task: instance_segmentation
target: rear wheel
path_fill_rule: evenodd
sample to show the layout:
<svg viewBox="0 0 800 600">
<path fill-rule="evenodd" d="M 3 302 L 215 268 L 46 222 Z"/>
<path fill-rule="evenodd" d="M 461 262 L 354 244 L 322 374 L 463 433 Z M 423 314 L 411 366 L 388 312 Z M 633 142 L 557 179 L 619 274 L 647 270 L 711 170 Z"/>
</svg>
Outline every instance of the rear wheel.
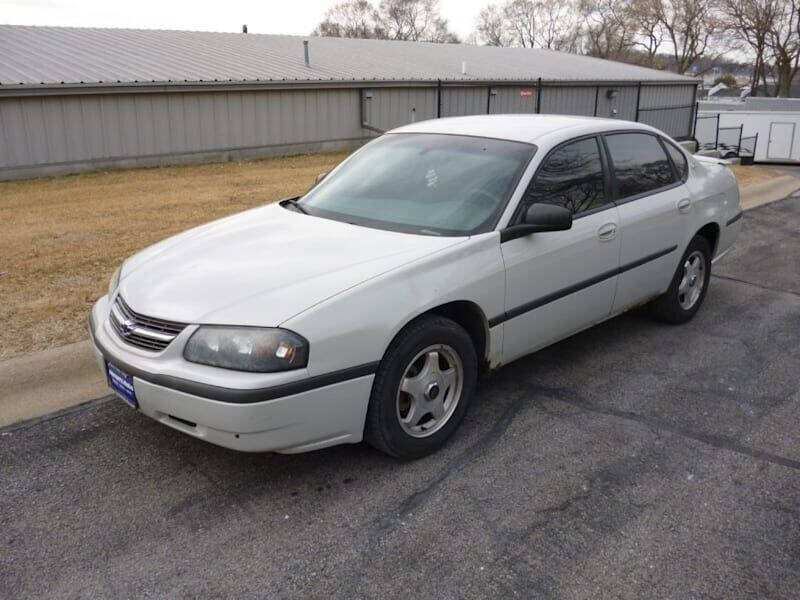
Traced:
<svg viewBox="0 0 800 600">
<path fill-rule="evenodd" d="M 650 303 L 650 311 L 653 316 L 662 321 L 674 324 L 684 323 L 692 318 L 700 308 L 706 294 L 711 270 L 711 250 L 707 240 L 703 237 L 698 235 L 691 240 L 680 262 L 667 292 Z"/>
<path fill-rule="evenodd" d="M 462 421 L 475 387 L 477 375 L 477 359 L 471 338 L 457 323 L 443 317 L 431 315 L 416 320 L 399 333 L 386 352 L 376 375 L 370 400 L 365 428 L 365 439 L 370 445 L 392 456 L 403 459 L 421 458 L 441 447 L 454 432 Z"/>
</svg>

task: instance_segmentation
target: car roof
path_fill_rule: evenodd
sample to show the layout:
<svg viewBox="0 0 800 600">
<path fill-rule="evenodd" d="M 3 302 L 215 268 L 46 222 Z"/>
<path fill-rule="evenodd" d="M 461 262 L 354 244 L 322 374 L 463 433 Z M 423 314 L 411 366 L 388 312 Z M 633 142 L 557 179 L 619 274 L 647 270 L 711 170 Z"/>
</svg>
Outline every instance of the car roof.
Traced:
<svg viewBox="0 0 800 600">
<path fill-rule="evenodd" d="M 624 129 L 640 129 L 644 131 L 658 131 L 651 127 L 640 123 L 616 119 L 576 116 L 532 114 L 507 114 L 505 115 L 486 115 L 455 117 L 428 120 L 403 126 L 392 130 L 387 133 L 425 133 L 459 135 L 494 138 L 534 144 L 553 134 L 563 134 L 556 137 L 565 138 L 606 131 Z"/>
</svg>

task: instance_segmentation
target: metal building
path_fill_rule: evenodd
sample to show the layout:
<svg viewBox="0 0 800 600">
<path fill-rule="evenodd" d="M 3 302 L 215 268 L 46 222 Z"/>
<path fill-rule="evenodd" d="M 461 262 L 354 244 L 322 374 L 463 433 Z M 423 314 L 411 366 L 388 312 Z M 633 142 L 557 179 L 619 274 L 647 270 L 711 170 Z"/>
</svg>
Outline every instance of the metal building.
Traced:
<svg viewBox="0 0 800 600">
<path fill-rule="evenodd" d="M 418 120 L 457 115 L 496 113 L 547 113 L 593 115 L 643 121 L 679 138 L 692 136 L 697 81 L 675 74 L 592 58 L 536 49 L 482 47 L 465 45 L 223 33 L 141 30 L 0 26 L 0 179 L 69 173 L 102 168 L 158 165 L 351 148 L 392 127 Z"/>
</svg>

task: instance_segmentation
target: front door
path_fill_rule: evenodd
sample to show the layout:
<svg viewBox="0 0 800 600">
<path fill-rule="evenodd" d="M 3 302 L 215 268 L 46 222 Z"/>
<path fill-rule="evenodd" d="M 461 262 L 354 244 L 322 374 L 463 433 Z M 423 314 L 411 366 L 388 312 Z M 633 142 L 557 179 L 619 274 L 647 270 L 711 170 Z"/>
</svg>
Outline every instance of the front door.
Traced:
<svg viewBox="0 0 800 600">
<path fill-rule="evenodd" d="M 610 314 L 615 290 L 620 247 L 617 209 L 611 202 L 597 138 L 589 137 L 568 142 L 554 149 L 545 159 L 533 179 L 512 222 L 519 222 L 527 207 L 536 202 L 560 204 L 573 212 L 573 224 L 571 230 L 537 233 L 504 242 L 501 247 L 506 270 L 506 312 L 496 320 L 504 322 L 503 362 L 508 362 L 605 319 Z"/>
</svg>

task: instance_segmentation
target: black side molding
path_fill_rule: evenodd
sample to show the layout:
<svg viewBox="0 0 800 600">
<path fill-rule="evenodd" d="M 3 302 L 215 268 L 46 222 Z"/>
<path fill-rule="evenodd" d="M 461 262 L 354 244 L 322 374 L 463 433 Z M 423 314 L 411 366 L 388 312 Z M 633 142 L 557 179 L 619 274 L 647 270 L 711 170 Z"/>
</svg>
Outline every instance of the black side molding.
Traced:
<svg viewBox="0 0 800 600">
<path fill-rule="evenodd" d="M 672 253 L 677 249 L 677 245 L 647 256 L 572 285 L 514 308 L 488 320 L 489 327 L 493 327 L 499 324 L 562 298 L 625 272 Z"/>
<path fill-rule="evenodd" d="M 726 227 L 732 225 L 743 217 L 743 211 L 739 211 L 737 214 L 726 222 Z"/>
<path fill-rule="evenodd" d="M 181 392 L 217 401 L 236 404 L 244 404 L 268 401 L 300 393 L 373 374 L 377 371 L 379 361 L 369 363 L 311 377 L 295 382 L 255 389 L 238 389 L 216 386 L 167 375 L 148 373 L 113 356 L 107 350 L 95 337 L 92 329 L 90 329 L 93 342 L 106 360 L 127 373 L 145 381 Z"/>
</svg>

